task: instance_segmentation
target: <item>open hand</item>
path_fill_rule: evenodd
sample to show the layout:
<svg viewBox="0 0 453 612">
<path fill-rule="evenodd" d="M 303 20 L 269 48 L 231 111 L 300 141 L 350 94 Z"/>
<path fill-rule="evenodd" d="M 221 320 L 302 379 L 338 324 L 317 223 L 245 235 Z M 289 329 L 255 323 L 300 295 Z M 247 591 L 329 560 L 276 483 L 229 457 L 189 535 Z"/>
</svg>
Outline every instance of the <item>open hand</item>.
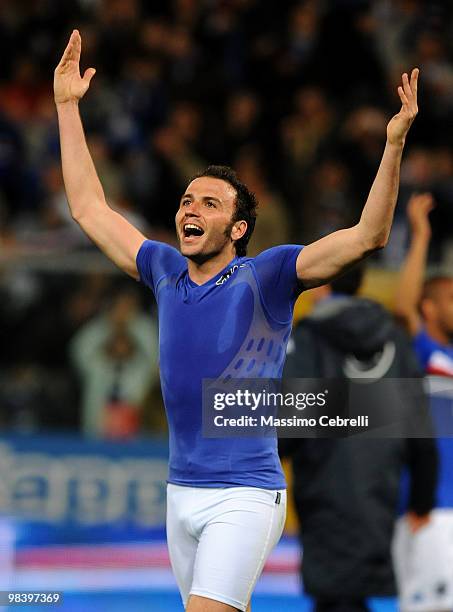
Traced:
<svg viewBox="0 0 453 612">
<path fill-rule="evenodd" d="M 387 127 L 387 141 L 392 144 L 404 145 L 406 136 L 409 129 L 418 112 L 417 99 L 417 88 L 419 69 L 414 68 L 411 73 L 410 81 L 407 73 L 402 74 L 402 85 L 398 87 L 398 93 L 401 100 L 402 106 L 398 114 L 391 119 Z"/>
<path fill-rule="evenodd" d="M 431 232 L 431 228 L 429 218 L 429 213 L 435 207 L 433 196 L 429 193 L 413 194 L 407 203 L 407 216 L 410 224 L 411 230 L 413 234 L 422 235 L 427 238 L 430 238 Z"/>
<path fill-rule="evenodd" d="M 73 30 L 67 46 L 59 63 L 54 73 L 54 95 L 56 104 L 62 104 L 67 102 L 76 101 L 83 97 L 89 87 L 92 78 L 96 72 L 94 68 L 88 68 L 81 77 L 80 72 L 81 38 L 78 30 Z"/>
</svg>

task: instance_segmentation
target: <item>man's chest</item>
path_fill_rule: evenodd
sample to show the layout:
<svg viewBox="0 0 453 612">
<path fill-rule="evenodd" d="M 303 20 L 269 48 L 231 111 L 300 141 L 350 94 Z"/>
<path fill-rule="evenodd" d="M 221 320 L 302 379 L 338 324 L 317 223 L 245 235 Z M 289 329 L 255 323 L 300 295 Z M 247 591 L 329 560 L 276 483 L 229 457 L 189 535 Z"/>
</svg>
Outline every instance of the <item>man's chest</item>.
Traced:
<svg viewBox="0 0 453 612">
<path fill-rule="evenodd" d="M 238 349 L 253 323 L 256 305 L 254 293 L 249 285 L 243 281 L 231 285 L 223 284 L 208 289 L 171 286 L 164 289 L 159 296 L 159 324 L 161 352 L 177 352 L 192 356 L 213 354 L 234 353 Z"/>
</svg>

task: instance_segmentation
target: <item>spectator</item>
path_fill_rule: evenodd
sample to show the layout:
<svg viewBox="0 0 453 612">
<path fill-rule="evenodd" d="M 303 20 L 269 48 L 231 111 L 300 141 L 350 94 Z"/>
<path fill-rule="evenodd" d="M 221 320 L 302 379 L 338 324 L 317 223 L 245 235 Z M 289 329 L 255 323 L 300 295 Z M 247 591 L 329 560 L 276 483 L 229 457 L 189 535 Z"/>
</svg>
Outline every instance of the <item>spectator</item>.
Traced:
<svg viewBox="0 0 453 612">
<path fill-rule="evenodd" d="M 149 318 L 140 312 L 138 299 L 135 292 L 123 291 L 115 294 L 107 311 L 92 320 L 79 330 L 72 340 L 70 350 L 73 363 L 79 375 L 82 388 L 82 430 L 87 435 L 103 437 L 125 437 L 137 434 L 140 423 L 140 408 L 146 394 L 155 382 L 157 375 L 157 334 L 154 324 L 150 322 Z"/>
<path fill-rule="evenodd" d="M 300 535 L 303 548 L 302 575 L 306 591 L 316 599 L 316 612 L 351 612 L 368 610 L 367 597 L 393 596 L 396 590 L 391 558 L 391 544 L 398 503 L 400 479 L 403 467 L 407 464 L 411 473 L 411 488 L 407 520 L 412 530 L 416 531 L 426 524 L 433 504 L 436 478 L 436 451 L 433 439 L 373 439 L 356 437 L 340 439 L 281 440 L 281 451 L 292 458 L 293 486 L 296 509 L 300 523 Z M 397 378 L 418 376 L 420 371 L 408 340 L 393 322 L 389 314 L 378 304 L 355 296 L 361 283 L 362 267 L 356 269 L 325 287 L 318 288 L 314 312 L 295 328 L 284 374 L 289 377 L 350 379 L 352 385 L 355 378 L 378 380 L 383 377 Z M 370 394 L 379 393 L 379 387 L 370 384 Z M 422 409 L 414 400 L 413 410 L 419 414 Z M 397 394 L 394 407 L 398 410 L 401 399 Z"/>
<path fill-rule="evenodd" d="M 412 236 L 409 250 L 401 271 L 395 303 L 395 314 L 402 321 L 414 340 L 416 350 L 424 369 L 427 373 L 453 376 L 453 275 L 443 270 L 424 280 L 431 233 L 428 215 L 433 208 L 433 197 L 428 193 L 424 194 L 413 196 L 408 204 L 407 212 Z"/>
<path fill-rule="evenodd" d="M 395 312 L 413 338 L 414 346 L 420 362 L 429 378 L 432 406 L 436 421 L 438 436 L 444 435 L 445 423 L 441 415 L 449 414 L 448 425 L 452 415 L 451 385 L 446 384 L 450 389 L 450 397 L 443 397 L 445 382 L 441 385 L 439 397 L 436 397 L 436 377 L 453 377 L 453 277 L 449 271 L 439 270 L 425 279 L 426 266 L 431 234 L 429 215 L 435 204 L 430 192 L 412 196 L 408 203 L 407 212 L 411 233 L 410 246 L 400 274 L 395 303 Z M 423 601 L 424 609 L 443 611 L 451 610 L 453 605 L 453 573 L 450 560 L 453 552 L 453 499 L 450 492 L 453 445 L 450 437 L 438 437 L 437 441 L 440 461 L 440 475 L 438 487 L 437 503 L 428 532 L 423 539 L 411 541 L 401 532 L 396 550 L 400 568 L 400 589 L 403 595 L 405 608 L 409 610 L 414 601 Z M 405 541 L 418 563 L 408 567 L 404 562 Z"/>
</svg>

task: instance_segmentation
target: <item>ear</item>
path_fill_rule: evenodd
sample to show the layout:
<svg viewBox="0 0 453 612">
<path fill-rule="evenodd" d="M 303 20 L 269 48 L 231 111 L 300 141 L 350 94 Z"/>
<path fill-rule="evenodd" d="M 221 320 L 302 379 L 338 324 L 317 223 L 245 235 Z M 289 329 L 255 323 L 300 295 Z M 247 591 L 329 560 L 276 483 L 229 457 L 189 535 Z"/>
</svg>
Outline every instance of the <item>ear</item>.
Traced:
<svg viewBox="0 0 453 612">
<path fill-rule="evenodd" d="M 435 315 L 436 309 L 434 304 L 432 300 L 428 298 L 426 298 L 421 301 L 420 308 L 422 315 L 425 320 L 432 320 Z"/>
<path fill-rule="evenodd" d="M 247 230 L 247 223 L 244 219 L 235 223 L 234 224 L 231 231 L 231 238 L 234 242 L 238 240 L 244 236 Z"/>
</svg>

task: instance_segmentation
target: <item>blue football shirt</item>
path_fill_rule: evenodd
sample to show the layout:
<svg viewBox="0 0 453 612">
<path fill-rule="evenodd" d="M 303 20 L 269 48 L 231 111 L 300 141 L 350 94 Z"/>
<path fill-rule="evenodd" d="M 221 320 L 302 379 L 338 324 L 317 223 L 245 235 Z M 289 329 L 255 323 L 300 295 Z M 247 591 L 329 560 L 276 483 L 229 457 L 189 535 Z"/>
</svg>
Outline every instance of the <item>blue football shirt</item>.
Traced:
<svg viewBox="0 0 453 612">
<path fill-rule="evenodd" d="M 429 335 L 423 327 L 414 338 L 414 348 L 424 369 L 427 374 L 453 377 L 453 345 L 444 345 L 438 342 Z"/>
<path fill-rule="evenodd" d="M 210 487 L 252 486 L 270 489 L 285 488 L 285 482 L 277 451 L 277 440 L 271 437 L 214 439 L 202 437 L 202 378 L 280 378 L 291 328 L 294 304 L 301 290 L 296 274 L 296 260 L 303 246 L 287 245 L 270 248 L 254 258 L 235 258 L 220 272 L 204 284 L 198 285 L 189 278 L 186 259 L 175 248 L 162 243 L 146 240 L 137 254 L 137 266 L 141 279 L 153 292 L 157 301 L 159 320 L 160 372 L 164 400 L 169 427 L 170 458 L 169 463 L 169 482 L 180 485 Z"/>
</svg>

